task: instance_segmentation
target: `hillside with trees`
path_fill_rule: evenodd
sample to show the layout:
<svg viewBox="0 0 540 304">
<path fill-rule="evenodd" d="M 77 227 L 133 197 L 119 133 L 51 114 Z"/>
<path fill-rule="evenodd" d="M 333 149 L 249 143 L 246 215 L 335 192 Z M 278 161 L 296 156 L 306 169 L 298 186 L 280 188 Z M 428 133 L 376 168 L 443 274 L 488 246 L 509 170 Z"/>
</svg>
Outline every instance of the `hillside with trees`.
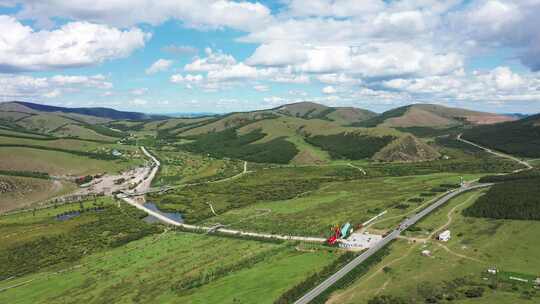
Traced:
<svg viewBox="0 0 540 304">
<path fill-rule="evenodd" d="M 516 121 L 491 125 L 479 126 L 469 129 L 463 133 L 463 138 L 485 146 L 490 147 L 503 152 L 524 157 L 540 157 L 540 114 Z"/>
<path fill-rule="evenodd" d="M 463 211 L 464 215 L 475 217 L 484 217 L 498 219 L 531 220 L 540 220 L 540 178 L 527 178 L 519 180 L 513 180 L 496 184 L 489 189 L 487 193 L 478 199 L 474 204 Z"/>
</svg>

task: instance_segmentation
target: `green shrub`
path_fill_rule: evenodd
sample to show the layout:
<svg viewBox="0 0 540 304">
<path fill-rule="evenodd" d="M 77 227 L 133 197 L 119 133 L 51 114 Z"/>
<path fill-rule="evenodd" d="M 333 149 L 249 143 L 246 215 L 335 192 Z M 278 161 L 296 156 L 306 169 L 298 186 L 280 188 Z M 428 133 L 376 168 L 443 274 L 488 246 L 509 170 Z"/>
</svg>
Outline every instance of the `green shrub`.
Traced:
<svg viewBox="0 0 540 304">
<path fill-rule="evenodd" d="M 13 176 L 17 176 L 34 178 L 45 179 L 49 179 L 50 177 L 48 173 L 47 172 L 29 171 L 14 171 L 0 170 L 0 175 Z"/>
<path fill-rule="evenodd" d="M 484 288 L 480 287 L 475 287 L 473 288 L 468 289 L 463 293 L 469 298 L 475 298 L 482 297 L 484 292 Z"/>
<path fill-rule="evenodd" d="M 5 248 L 0 248 L 0 280 L 19 275 L 37 272 L 46 267 L 65 262 L 72 262 L 78 260 L 84 256 L 104 249 L 118 247 L 132 241 L 162 231 L 158 226 L 148 224 L 141 220 L 147 214 L 132 207 L 124 208 L 113 206 L 106 206 L 102 212 L 84 212 L 79 218 L 90 217 L 95 217 L 94 220 L 86 221 L 75 228 L 58 235 L 44 236 L 27 241 L 23 240 L 15 245 Z M 54 221 L 51 225 L 63 225 L 63 223 Z M 7 224 L 11 226 L 20 224 Z"/>
</svg>

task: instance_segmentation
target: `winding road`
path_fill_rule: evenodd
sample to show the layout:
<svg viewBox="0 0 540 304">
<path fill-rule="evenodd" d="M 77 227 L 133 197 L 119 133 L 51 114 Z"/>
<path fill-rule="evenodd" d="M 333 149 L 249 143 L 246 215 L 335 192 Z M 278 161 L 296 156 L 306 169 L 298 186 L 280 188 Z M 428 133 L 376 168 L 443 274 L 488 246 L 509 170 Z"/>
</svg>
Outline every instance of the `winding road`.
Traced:
<svg viewBox="0 0 540 304">
<path fill-rule="evenodd" d="M 295 304 L 306 304 L 310 302 L 343 277 L 352 270 L 371 256 L 390 242 L 398 237 L 402 231 L 413 225 L 427 215 L 453 198 L 465 192 L 477 189 L 488 187 L 492 185 L 491 183 L 484 183 L 486 184 L 466 185 L 459 189 L 451 191 L 426 208 L 411 217 L 406 219 L 400 224 L 398 228 L 394 230 L 373 247 L 363 253 L 350 262 L 337 272 L 324 281 L 295 302 Z M 534 168 L 526 162 L 515 157 L 498 152 L 461 138 L 461 134 L 459 134 L 456 139 L 458 140 L 474 146 L 492 154 L 515 161 L 525 166 L 526 168 L 514 171 L 517 172 Z"/>
<path fill-rule="evenodd" d="M 476 147 L 485 151 L 489 153 L 500 157 L 509 159 L 519 163 L 526 167 L 527 168 L 521 169 L 519 169 L 513 172 L 517 172 L 525 170 L 533 169 L 533 166 L 531 165 L 527 162 L 510 155 L 495 151 L 486 147 L 477 144 L 462 138 L 462 134 L 459 134 L 456 139 L 459 141 L 463 142 Z"/>
<path fill-rule="evenodd" d="M 197 231 L 212 232 L 216 231 L 222 233 L 240 236 L 244 236 L 261 238 L 298 241 L 322 243 L 326 241 L 324 238 L 271 234 L 257 233 L 231 229 L 202 226 L 186 224 L 178 222 L 144 206 L 132 198 L 147 192 L 153 179 L 158 172 L 160 164 L 159 160 L 152 155 L 142 146 L 141 149 L 145 155 L 151 159 L 154 163 L 152 169 L 144 181 L 138 185 L 133 193 L 126 193 L 118 194 L 117 197 L 118 198 L 140 210 L 141 210 L 163 222 L 163 223 L 189 230 Z M 244 170 L 241 174 L 247 173 L 247 162 L 244 165 Z"/>
<path fill-rule="evenodd" d="M 436 209 L 443 205 L 453 198 L 465 192 L 491 186 L 491 183 L 484 183 L 485 184 L 466 185 L 458 189 L 452 190 L 424 209 L 401 222 L 399 226 L 393 230 L 374 246 L 365 251 L 303 296 L 294 303 L 297 304 L 306 304 L 310 302 L 346 275 L 360 264 L 366 260 L 389 243 L 400 236 L 401 232 L 405 230 L 416 223 Z M 221 228 L 216 229 L 211 227 L 183 224 L 168 218 L 139 204 L 126 195 L 120 194 L 118 197 L 133 206 L 157 218 L 161 221 L 168 224 L 181 227 L 185 229 L 203 231 L 212 231 L 216 230 L 222 233 L 237 235 L 276 239 L 305 241 L 310 242 L 324 242 L 326 239 L 308 237 L 265 234 L 250 232 Z M 474 146 L 486 151 L 486 152 L 518 162 L 530 170 L 532 166 L 526 162 L 515 157 L 494 151 L 461 138 L 461 133 L 456 139 Z M 154 157 L 143 147 L 141 147 L 144 154 L 153 160 L 155 165 L 146 180 L 138 186 L 144 189 L 146 184 L 148 188 L 158 169 L 160 165 L 159 161 Z M 244 170 L 241 174 L 245 174 L 247 170 L 245 163 Z"/>
<path fill-rule="evenodd" d="M 465 192 L 477 189 L 491 186 L 493 184 L 479 184 L 477 185 L 464 187 L 450 192 L 425 209 L 405 220 L 394 230 L 373 247 L 369 249 L 351 261 L 342 268 L 295 302 L 295 304 L 306 304 L 310 302 L 360 264 L 399 236 L 402 231 L 413 225 L 427 215 L 453 198 Z"/>
</svg>

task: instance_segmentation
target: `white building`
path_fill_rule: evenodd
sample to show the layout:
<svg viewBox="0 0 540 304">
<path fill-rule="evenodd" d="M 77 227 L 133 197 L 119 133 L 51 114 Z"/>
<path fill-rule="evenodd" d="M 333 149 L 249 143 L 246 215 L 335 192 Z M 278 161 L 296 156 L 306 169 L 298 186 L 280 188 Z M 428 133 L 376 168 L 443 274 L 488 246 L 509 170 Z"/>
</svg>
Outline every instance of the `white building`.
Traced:
<svg viewBox="0 0 540 304">
<path fill-rule="evenodd" d="M 422 255 L 427 257 L 431 256 L 431 251 L 427 250 L 423 250 L 421 253 Z"/>
<path fill-rule="evenodd" d="M 450 230 L 447 230 L 443 231 L 443 232 L 439 234 L 438 239 L 439 240 L 444 242 L 448 242 L 449 241 L 451 237 L 451 233 Z"/>
</svg>

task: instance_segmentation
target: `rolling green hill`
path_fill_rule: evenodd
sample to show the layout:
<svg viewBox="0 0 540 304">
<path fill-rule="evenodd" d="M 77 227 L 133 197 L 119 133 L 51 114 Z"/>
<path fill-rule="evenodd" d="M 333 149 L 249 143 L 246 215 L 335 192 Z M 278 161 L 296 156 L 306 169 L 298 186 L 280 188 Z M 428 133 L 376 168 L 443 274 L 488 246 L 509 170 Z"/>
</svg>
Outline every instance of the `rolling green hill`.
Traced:
<svg viewBox="0 0 540 304">
<path fill-rule="evenodd" d="M 445 128 L 460 125 L 481 125 L 516 120 L 511 116 L 488 113 L 481 112 L 430 104 L 415 104 L 393 109 L 360 123 L 354 124 L 358 126 L 371 127 L 381 126 L 407 128 L 418 127 Z"/>
<path fill-rule="evenodd" d="M 32 134 L 33 135 L 42 135 L 54 137 L 67 137 L 110 142 L 114 141 L 127 135 L 119 130 L 113 130 L 105 125 L 113 120 L 107 116 L 115 117 L 124 115 L 128 117 L 132 116 L 137 117 L 127 112 L 121 112 L 110 109 L 104 110 L 96 110 L 93 108 L 69 108 L 53 107 L 29 103 L 19 102 L 9 102 L 5 103 L 0 103 L 0 127 L 4 132 Z"/>
<path fill-rule="evenodd" d="M 274 109 L 275 112 L 288 116 L 306 119 L 322 119 L 336 122 L 341 125 L 348 125 L 361 122 L 377 116 L 377 114 L 371 111 L 352 107 L 330 107 L 311 102 L 298 102 L 300 103 L 287 104 Z"/>
<path fill-rule="evenodd" d="M 468 130 L 463 133 L 463 138 L 510 154 L 514 154 L 519 156 L 536 158 L 540 156 L 540 114 L 538 114 L 516 121 L 484 126 L 478 126 Z"/>
<path fill-rule="evenodd" d="M 407 134 L 394 141 L 376 153 L 373 157 L 375 160 L 384 161 L 397 161 L 408 162 L 432 160 L 438 159 L 441 155 L 436 149 L 417 138 L 412 135 Z"/>
<path fill-rule="evenodd" d="M 9 110 L 30 113 L 45 113 L 49 112 L 56 113 L 74 114 L 105 118 L 113 120 L 125 119 L 138 120 L 165 118 L 167 117 L 163 115 L 150 115 L 142 113 L 134 112 L 120 111 L 109 108 L 96 107 L 82 108 L 73 108 L 52 106 L 34 103 L 18 101 L 13 101 L 0 104 L 0 111 L 5 111 Z"/>
<path fill-rule="evenodd" d="M 109 109 L 60 108 L 20 102 L 0 103 L 0 126 L 4 133 L 25 134 L 29 136 L 72 137 L 94 141 L 113 142 L 127 138 L 126 143 L 134 144 L 139 140 L 138 144 L 169 146 L 193 152 L 265 163 L 301 164 L 326 163 L 343 160 L 414 161 L 434 160 L 440 157 L 440 152 L 417 137 L 435 137 L 458 131 L 467 126 L 513 120 L 513 117 L 427 104 L 417 104 L 398 108 L 379 114 L 370 111 L 352 107 L 331 107 L 311 102 L 302 102 L 284 105 L 272 109 L 193 118 L 171 118 L 142 115 L 138 113 L 114 111 Z"/>
</svg>

